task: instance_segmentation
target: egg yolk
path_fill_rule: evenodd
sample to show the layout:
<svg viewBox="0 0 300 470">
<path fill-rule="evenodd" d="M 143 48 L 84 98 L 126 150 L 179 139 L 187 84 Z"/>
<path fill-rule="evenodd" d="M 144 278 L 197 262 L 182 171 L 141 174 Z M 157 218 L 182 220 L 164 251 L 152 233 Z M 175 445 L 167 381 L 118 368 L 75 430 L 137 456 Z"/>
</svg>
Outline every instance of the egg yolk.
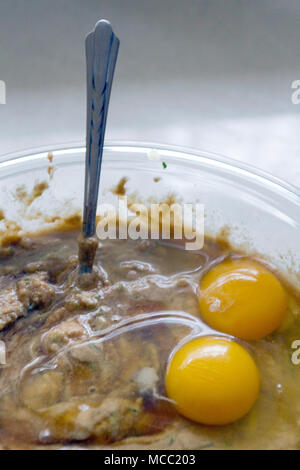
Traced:
<svg viewBox="0 0 300 470">
<path fill-rule="evenodd" d="M 206 322 L 214 329 L 227 333 L 245 340 L 254 340 L 262 338 L 279 328 L 285 316 L 287 308 L 287 301 L 285 291 L 276 277 L 267 269 L 257 262 L 243 258 L 237 259 L 227 259 L 210 270 L 201 280 L 199 299 L 200 312 Z"/>
<path fill-rule="evenodd" d="M 223 425 L 234 422 L 245 415 L 252 407 L 258 395 L 260 383 L 259 374 L 256 364 L 248 352 L 236 342 L 218 337 L 209 336 L 198 338 L 187 343 L 180 348 L 171 359 L 168 365 L 166 375 L 166 388 L 168 397 L 174 401 L 174 407 L 184 416 L 196 422 L 208 425 Z"/>
</svg>

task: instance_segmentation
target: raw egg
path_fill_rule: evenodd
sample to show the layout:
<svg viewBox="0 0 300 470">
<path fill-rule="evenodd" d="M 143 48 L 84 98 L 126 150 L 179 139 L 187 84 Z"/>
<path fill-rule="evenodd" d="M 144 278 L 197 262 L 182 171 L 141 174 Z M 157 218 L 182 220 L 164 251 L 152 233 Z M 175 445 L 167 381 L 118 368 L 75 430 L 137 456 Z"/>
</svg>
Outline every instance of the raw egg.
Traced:
<svg viewBox="0 0 300 470">
<path fill-rule="evenodd" d="M 176 408 L 182 415 L 198 423 L 209 425 L 224 425 L 235 421 L 242 417 L 251 409 L 257 398 L 259 391 L 260 382 L 258 369 L 250 354 L 240 345 L 234 341 L 219 337 L 208 336 L 195 339 L 182 346 L 171 359 L 168 365 L 166 375 L 166 388 L 168 397 L 173 401 Z"/>
<path fill-rule="evenodd" d="M 201 314 L 206 322 L 213 328 L 245 340 L 254 340 L 262 338 L 279 328 L 285 316 L 287 308 L 287 301 L 285 292 L 281 284 L 274 274 L 258 262 L 244 258 L 227 259 L 213 268 L 204 275 L 200 285 L 199 304 Z"/>
</svg>

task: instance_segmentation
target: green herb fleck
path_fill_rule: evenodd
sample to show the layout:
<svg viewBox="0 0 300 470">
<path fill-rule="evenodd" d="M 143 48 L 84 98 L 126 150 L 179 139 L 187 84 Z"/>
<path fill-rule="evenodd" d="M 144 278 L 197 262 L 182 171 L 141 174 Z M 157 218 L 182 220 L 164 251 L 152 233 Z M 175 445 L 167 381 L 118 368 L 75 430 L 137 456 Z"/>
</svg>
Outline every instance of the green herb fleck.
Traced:
<svg viewBox="0 0 300 470">
<path fill-rule="evenodd" d="M 197 448 L 198 450 L 203 449 L 209 448 L 214 446 L 215 445 L 214 442 L 210 441 L 206 443 L 205 443 Z"/>
<path fill-rule="evenodd" d="M 61 336 L 62 335 L 56 334 L 52 337 L 52 341 L 55 343 L 59 343 L 61 340 Z"/>
<path fill-rule="evenodd" d="M 162 165 L 165 170 L 167 168 L 167 164 L 164 162 L 162 162 Z"/>
<path fill-rule="evenodd" d="M 96 344 L 92 343 L 94 344 L 90 344 L 90 347 L 97 350 L 98 351 L 102 352 L 102 348 Z"/>
<path fill-rule="evenodd" d="M 30 313 L 34 311 L 37 307 L 35 303 L 31 302 L 30 302 L 27 308 L 27 313 Z"/>
<path fill-rule="evenodd" d="M 138 410 L 134 408 L 128 408 L 128 411 L 133 413 L 136 414 L 138 413 Z"/>
</svg>

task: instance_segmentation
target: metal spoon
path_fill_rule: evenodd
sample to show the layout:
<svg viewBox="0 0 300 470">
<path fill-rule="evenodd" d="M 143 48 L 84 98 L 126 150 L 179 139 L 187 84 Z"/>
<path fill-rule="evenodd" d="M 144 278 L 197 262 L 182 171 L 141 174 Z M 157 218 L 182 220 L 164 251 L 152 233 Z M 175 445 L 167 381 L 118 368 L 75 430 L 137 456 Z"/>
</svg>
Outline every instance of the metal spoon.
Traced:
<svg viewBox="0 0 300 470">
<path fill-rule="evenodd" d="M 90 32 L 86 39 L 87 88 L 87 113 L 86 146 L 85 186 L 84 201 L 82 233 L 79 242 L 79 251 L 80 273 L 91 272 L 95 254 L 97 247 L 97 242 L 95 237 L 96 223 L 96 216 L 104 139 L 109 102 L 112 84 L 119 46 L 119 40 L 115 35 L 109 22 L 105 20 L 101 20 L 96 25 L 94 31 Z"/>
</svg>

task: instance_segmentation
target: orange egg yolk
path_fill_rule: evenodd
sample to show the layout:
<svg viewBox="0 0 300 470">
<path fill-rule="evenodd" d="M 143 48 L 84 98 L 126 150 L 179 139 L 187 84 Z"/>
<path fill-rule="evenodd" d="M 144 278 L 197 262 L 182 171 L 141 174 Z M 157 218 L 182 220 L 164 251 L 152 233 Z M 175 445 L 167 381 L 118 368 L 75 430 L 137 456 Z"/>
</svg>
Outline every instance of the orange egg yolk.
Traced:
<svg viewBox="0 0 300 470">
<path fill-rule="evenodd" d="M 243 258 L 227 259 L 210 270 L 203 278 L 200 286 L 199 301 L 200 311 L 203 318 L 212 328 L 232 335 L 245 340 L 254 340 L 262 338 L 279 328 L 285 316 L 287 308 L 287 301 L 285 292 L 279 280 L 265 267 L 255 261 Z"/>
<path fill-rule="evenodd" d="M 260 381 L 257 366 L 248 352 L 236 342 L 221 337 L 207 336 L 195 339 L 182 346 L 171 359 L 168 365 L 166 375 L 166 388 L 168 397 L 174 401 L 174 407 L 184 416 L 196 422 L 208 425 L 223 425 L 234 422 L 245 415 L 251 408 L 255 402 L 259 392 Z"/>
</svg>

